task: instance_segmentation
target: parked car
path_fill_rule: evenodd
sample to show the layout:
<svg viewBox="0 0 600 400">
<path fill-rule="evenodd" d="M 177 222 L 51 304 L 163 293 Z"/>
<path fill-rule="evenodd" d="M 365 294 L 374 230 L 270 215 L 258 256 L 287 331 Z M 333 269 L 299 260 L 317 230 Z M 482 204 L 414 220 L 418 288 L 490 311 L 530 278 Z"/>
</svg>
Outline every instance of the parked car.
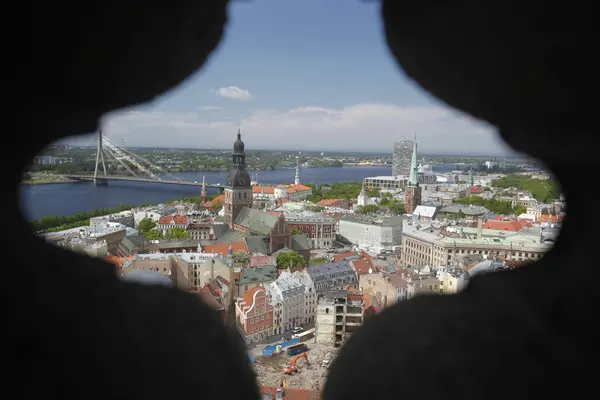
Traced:
<svg viewBox="0 0 600 400">
<path fill-rule="evenodd" d="M 294 334 L 297 334 L 303 331 L 304 329 L 301 327 L 294 327 L 292 331 L 293 331 Z"/>
</svg>

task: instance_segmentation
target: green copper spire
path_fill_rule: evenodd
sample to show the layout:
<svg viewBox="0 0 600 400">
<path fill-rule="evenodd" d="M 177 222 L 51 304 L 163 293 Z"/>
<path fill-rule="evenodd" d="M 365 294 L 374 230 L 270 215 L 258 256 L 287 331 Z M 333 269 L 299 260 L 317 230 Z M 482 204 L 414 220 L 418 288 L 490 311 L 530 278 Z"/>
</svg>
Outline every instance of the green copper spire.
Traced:
<svg viewBox="0 0 600 400">
<path fill-rule="evenodd" d="M 417 144 L 416 137 L 415 137 L 412 156 L 411 166 L 410 171 L 409 180 L 408 182 L 410 186 L 418 186 L 418 176 L 417 155 Z"/>
</svg>

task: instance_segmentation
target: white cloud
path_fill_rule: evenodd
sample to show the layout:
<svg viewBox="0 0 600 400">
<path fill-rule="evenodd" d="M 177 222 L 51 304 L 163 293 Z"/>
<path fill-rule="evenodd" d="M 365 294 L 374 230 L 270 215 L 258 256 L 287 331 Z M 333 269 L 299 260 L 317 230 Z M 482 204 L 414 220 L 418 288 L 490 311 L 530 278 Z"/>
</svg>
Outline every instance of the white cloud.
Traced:
<svg viewBox="0 0 600 400">
<path fill-rule="evenodd" d="M 208 105 L 210 106 L 203 106 L 198 109 L 201 111 L 209 111 L 222 110 L 222 107 L 218 106 L 214 106 Z"/>
<path fill-rule="evenodd" d="M 240 88 L 235 86 L 230 86 L 228 87 L 223 87 L 218 89 L 217 92 L 221 97 L 227 98 L 244 101 L 249 100 L 253 97 L 252 96 L 249 91 Z"/>
<path fill-rule="evenodd" d="M 429 153 L 481 153 L 496 154 L 505 152 L 507 148 L 497 136 L 493 128 L 447 108 L 435 106 L 427 107 L 404 107 L 382 104 L 360 104 L 339 109 L 334 109 L 316 106 L 298 108 L 285 111 L 265 110 L 253 111 L 249 116 L 240 119 L 242 132 L 247 149 L 258 149 L 384 151 L 392 152 L 393 142 L 403 136 L 412 137 L 416 132 L 420 150 Z M 138 110 L 113 114 L 106 117 L 104 131 L 107 137 L 125 141 L 128 145 L 137 146 L 208 148 L 229 148 L 233 143 L 237 129 L 237 114 L 218 118 L 212 113 L 207 114 L 199 112 L 177 113 Z"/>
</svg>

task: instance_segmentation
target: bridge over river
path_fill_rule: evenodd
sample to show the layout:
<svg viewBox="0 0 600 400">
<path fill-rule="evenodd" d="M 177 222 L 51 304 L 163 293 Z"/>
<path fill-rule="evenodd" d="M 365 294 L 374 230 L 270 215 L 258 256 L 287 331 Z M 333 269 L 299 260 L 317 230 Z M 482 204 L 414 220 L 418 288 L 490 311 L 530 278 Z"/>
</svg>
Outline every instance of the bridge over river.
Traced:
<svg viewBox="0 0 600 400">
<path fill-rule="evenodd" d="M 115 176 L 109 175 L 105 176 L 83 175 L 63 175 L 64 178 L 76 181 L 87 181 L 94 182 L 98 185 L 107 185 L 109 181 L 123 181 L 140 182 L 175 185 L 192 186 L 202 186 L 202 182 L 193 181 L 195 182 L 177 180 L 173 180 L 158 178 L 132 177 L 130 176 Z M 206 183 L 206 188 L 217 188 L 224 189 L 224 186 L 220 184 L 210 184 Z"/>
</svg>

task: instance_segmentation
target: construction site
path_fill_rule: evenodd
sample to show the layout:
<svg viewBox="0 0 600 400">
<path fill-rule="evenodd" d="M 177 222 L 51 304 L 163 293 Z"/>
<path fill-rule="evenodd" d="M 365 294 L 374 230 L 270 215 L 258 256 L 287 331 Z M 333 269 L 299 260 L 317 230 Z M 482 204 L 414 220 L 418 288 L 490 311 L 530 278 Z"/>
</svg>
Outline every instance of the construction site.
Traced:
<svg viewBox="0 0 600 400">
<path fill-rule="evenodd" d="M 329 369 L 339 349 L 363 323 L 364 307 L 363 294 L 355 291 L 348 291 L 344 290 L 326 293 L 320 297 L 317 308 L 315 328 L 298 334 L 291 340 L 275 344 L 256 351 L 252 359 L 257 376 L 260 385 L 275 387 L 301 388 L 319 392 L 323 389 Z"/>
<path fill-rule="evenodd" d="M 270 356 L 260 355 L 254 358 L 253 365 L 260 385 L 279 387 L 280 386 L 292 388 L 302 388 L 314 391 L 319 391 L 323 388 L 329 367 L 336 354 L 338 349 L 331 345 L 317 344 L 313 339 L 306 343 L 307 348 L 306 351 L 290 356 L 287 351 L 282 351 L 276 354 Z"/>
</svg>

